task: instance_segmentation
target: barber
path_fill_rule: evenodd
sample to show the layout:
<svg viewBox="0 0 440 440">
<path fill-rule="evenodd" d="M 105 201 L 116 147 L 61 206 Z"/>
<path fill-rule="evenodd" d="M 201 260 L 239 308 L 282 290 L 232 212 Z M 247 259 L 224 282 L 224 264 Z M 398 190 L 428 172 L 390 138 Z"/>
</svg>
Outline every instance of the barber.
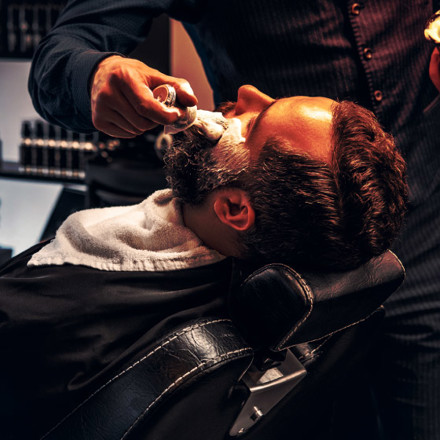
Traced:
<svg viewBox="0 0 440 440">
<path fill-rule="evenodd" d="M 125 56 L 145 37 L 151 19 L 163 13 L 183 22 L 197 49 L 214 92 L 215 103 L 233 99 L 240 84 L 251 83 L 273 97 L 296 95 L 326 96 L 335 99 L 351 98 L 373 111 L 386 129 L 394 134 L 397 144 L 407 161 L 410 190 L 410 206 L 405 229 L 395 250 L 408 270 L 405 286 L 387 304 L 388 313 L 375 357 L 376 363 L 374 390 L 384 439 L 405 440 L 438 440 L 440 436 L 440 273 L 440 128 L 440 83 L 439 54 L 423 37 L 425 21 L 440 7 L 440 2 L 432 0 L 307 0 L 165 0 L 161 1 L 147 0 L 77 0 L 69 2 L 53 30 L 40 44 L 33 62 L 29 85 L 35 108 L 48 120 L 81 131 L 100 130 L 117 137 L 132 137 L 158 124 L 168 124 L 179 118 L 179 110 L 166 109 L 153 100 L 151 90 L 159 84 L 168 83 L 176 87 L 178 100 L 182 106 L 195 105 L 197 100 L 186 81 L 168 76 Z M 352 437 L 362 439 L 361 431 Z"/>
</svg>

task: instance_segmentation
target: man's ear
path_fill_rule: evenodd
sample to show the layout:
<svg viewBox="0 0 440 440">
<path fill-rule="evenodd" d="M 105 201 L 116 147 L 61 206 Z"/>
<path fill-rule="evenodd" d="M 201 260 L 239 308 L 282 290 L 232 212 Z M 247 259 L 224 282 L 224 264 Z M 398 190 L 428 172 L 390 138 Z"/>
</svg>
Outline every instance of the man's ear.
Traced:
<svg viewBox="0 0 440 440">
<path fill-rule="evenodd" d="M 213 208 L 219 220 L 226 225 L 237 231 L 245 231 L 251 228 L 255 222 L 255 213 L 253 208 L 251 205 L 248 194 L 243 190 L 236 188 L 229 188 L 227 189 L 219 190 L 215 197 Z"/>
</svg>

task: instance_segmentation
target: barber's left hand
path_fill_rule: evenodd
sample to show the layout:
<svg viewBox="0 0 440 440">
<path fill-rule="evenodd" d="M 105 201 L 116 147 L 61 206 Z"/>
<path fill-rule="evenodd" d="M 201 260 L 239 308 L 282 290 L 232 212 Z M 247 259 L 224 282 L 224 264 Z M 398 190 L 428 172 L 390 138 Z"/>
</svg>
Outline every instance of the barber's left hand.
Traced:
<svg viewBox="0 0 440 440">
<path fill-rule="evenodd" d="M 434 85 L 438 90 L 440 93 L 440 53 L 439 48 L 435 48 L 431 56 L 431 58 L 429 68 L 429 75 Z"/>
</svg>

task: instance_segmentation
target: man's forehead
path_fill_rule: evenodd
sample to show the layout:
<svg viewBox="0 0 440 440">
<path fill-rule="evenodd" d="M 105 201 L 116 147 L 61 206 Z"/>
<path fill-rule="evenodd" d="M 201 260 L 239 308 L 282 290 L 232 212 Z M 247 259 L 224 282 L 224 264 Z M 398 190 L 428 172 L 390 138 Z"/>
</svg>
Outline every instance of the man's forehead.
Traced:
<svg viewBox="0 0 440 440">
<path fill-rule="evenodd" d="M 322 127 L 331 126 L 333 117 L 333 109 L 337 102 L 328 98 L 318 97 L 294 96 L 295 97 L 283 98 L 275 100 L 262 111 L 254 123 L 253 128 L 256 131 L 262 123 L 267 129 L 271 126 L 280 130 L 278 134 L 282 135 L 285 130 L 289 132 L 294 128 L 300 129 L 304 126 L 316 125 L 317 124 Z"/>
<path fill-rule="evenodd" d="M 286 141 L 296 152 L 305 152 L 313 157 L 327 162 L 329 160 L 332 132 L 333 106 L 338 104 L 331 99 L 318 97 L 299 97 L 283 98 L 275 101 L 259 118 L 248 138 L 248 142 L 259 150 L 268 138 L 276 136 Z"/>
<path fill-rule="evenodd" d="M 337 102 L 331 99 L 323 97 L 293 96 L 295 97 L 282 98 L 275 101 L 279 111 L 281 109 L 286 112 L 286 116 L 293 113 L 301 113 L 304 117 L 312 119 L 322 120 L 330 122 L 332 118 L 332 114 L 334 105 L 337 105 Z"/>
</svg>

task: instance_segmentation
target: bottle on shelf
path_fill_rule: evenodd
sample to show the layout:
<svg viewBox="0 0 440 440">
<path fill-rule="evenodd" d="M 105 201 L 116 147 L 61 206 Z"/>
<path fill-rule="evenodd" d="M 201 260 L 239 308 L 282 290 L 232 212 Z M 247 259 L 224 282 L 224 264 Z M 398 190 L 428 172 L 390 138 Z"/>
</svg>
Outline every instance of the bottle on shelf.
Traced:
<svg viewBox="0 0 440 440">
<path fill-rule="evenodd" d="M 20 163 L 19 170 L 24 173 L 30 173 L 31 171 L 32 156 L 31 152 L 32 144 L 32 125 L 30 121 L 26 120 L 21 123 L 21 141 L 19 149 L 20 159 Z"/>
<path fill-rule="evenodd" d="M 44 151 L 47 147 L 47 138 L 45 135 L 45 126 L 44 122 L 40 120 L 36 120 L 34 124 L 34 136 L 32 148 L 32 163 L 31 168 L 34 174 L 43 174 L 44 163 L 43 162 Z"/>
</svg>

